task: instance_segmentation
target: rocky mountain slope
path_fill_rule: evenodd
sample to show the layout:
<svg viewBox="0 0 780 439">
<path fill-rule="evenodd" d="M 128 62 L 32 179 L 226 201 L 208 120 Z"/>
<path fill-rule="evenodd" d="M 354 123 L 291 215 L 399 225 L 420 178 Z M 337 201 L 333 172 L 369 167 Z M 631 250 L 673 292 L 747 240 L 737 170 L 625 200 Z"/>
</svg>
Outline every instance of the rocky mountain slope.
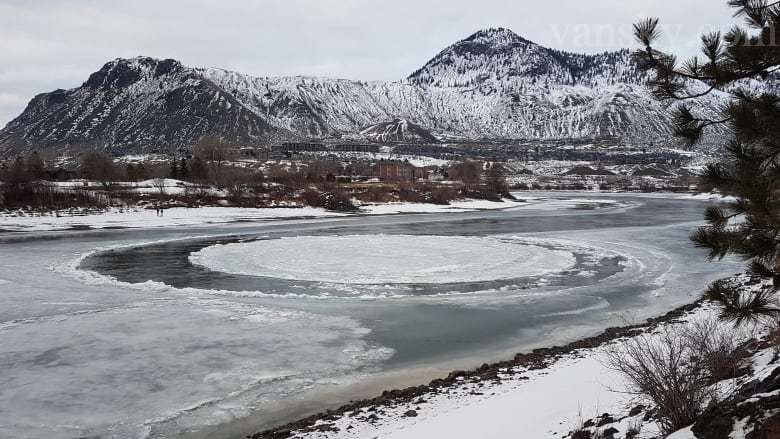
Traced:
<svg viewBox="0 0 780 439">
<path fill-rule="evenodd" d="M 428 130 L 407 120 L 397 118 L 392 121 L 375 124 L 367 127 L 360 131 L 359 135 L 364 138 L 377 143 L 391 143 L 395 142 L 408 143 L 439 143 L 439 140 Z"/>
<path fill-rule="evenodd" d="M 31 148 L 96 147 L 102 149 L 116 149 L 128 151 L 183 147 L 208 134 L 217 135 L 233 141 L 252 143 L 266 140 L 281 132 L 278 128 L 270 126 L 264 119 L 237 102 L 235 98 L 212 82 L 176 61 L 136 58 L 129 60 L 117 60 L 110 62 L 97 72 L 93 73 L 82 86 L 71 90 L 60 90 L 36 96 L 21 115 L 8 124 L 0 133 L 0 151 L 17 151 Z"/>
<path fill-rule="evenodd" d="M 48 147 L 85 146 L 111 149 L 117 151 L 156 151 L 187 147 L 208 133 L 241 144 L 264 144 L 297 137 L 316 138 L 365 132 L 370 141 L 398 140 L 379 132 L 388 129 L 387 121 L 404 120 L 438 134 L 476 139 L 495 138 L 526 139 L 577 138 L 620 136 L 628 141 L 652 146 L 669 138 L 670 129 L 669 111 L 653 99 L 643 84 L 646 78 L 636 69 L 628 50 L 591 55 L 574 54 L 545 48 L 502 28 L 481 31 L 443 50 L 407 79 L 393 82 L 370 82 L 310 77 L 255 77 L 225 70 L 188 68 L 175 61 L 145 58 L 121 59 L 108 63 L 80 87 L 36 96 L 21 115 L 0 132 L 0 154 Z M 725 97 L 716 92 L 704 106 L 714 106 Z"/>
</svg>

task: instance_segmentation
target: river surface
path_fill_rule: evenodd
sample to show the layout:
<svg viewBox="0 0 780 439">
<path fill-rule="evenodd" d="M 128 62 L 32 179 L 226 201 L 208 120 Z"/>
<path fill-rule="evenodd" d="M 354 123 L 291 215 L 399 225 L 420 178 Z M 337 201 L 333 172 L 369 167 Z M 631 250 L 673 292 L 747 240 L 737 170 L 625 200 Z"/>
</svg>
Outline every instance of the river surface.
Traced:
<svg viewBox="0 0 780 439">
<path fill-rule="evenodd" d="M 507 210 L 223 224 L 200 227 L 0 234 L 0 437 L 53 438 L 236 437 L 352 399 L 372 396 L 385 387 L 419 384 L 456 368 L 474 367 L 526 349 L 574 340 L 611 326 L 655 316 L 694 300 L 710 281 L 740 271 L 739 261 L 709 262 L 686 238 L 701 219 L 705 203 L 660 196 L 534 193 Z"/>
</svg>

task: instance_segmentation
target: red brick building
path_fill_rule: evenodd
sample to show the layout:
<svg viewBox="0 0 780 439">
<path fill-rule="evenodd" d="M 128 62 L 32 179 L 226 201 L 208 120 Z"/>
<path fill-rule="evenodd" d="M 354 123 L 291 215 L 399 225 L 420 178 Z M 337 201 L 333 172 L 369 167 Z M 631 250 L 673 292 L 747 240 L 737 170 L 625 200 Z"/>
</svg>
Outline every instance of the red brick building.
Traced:
<svg viewBox="0 0 780 439">
<path fill-rule="evenodd" d="M 419 168 L 407 162 L 392 160 L 382 160 L 375 165 L 374 170 L 374 174 L 382 180 L 399 181 L 414 181 L 418 179 L 426 179 L 428 174 L 427 170 L 424 168 Z"/>
</svg>

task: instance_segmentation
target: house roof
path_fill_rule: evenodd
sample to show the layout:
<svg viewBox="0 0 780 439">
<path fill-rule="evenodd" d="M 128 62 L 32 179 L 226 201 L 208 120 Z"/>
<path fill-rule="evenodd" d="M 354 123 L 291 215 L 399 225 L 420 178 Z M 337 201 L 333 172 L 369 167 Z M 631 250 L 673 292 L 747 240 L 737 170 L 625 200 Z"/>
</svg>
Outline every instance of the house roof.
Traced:
<svg viewBox="0 0 780 439">
<path fill-rule="evenodd" d="M 578 166 L 571 169 L 562 175 L 569 175 L 592 176 L 612 176 L 616 175 L 616 174 L 606 169 L 594 169 L 588 166 Z"/>
</svg>

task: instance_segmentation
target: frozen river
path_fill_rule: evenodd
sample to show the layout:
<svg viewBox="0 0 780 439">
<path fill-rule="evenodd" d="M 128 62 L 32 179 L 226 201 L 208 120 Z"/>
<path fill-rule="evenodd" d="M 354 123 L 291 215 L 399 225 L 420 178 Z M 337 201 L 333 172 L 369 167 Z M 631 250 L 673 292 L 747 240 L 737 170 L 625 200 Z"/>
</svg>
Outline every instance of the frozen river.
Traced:
<svg viewBox="0 0 780 439">
<path fill-rule="evenodd" d="M 704 203 L 670 198 L 595 195 L 535 194 L 534 200 L 503 211 L 364 217 L 246 223 L 147 230 L 68 231 L 52 233 L 0 234 L 0 437 L 50 438 L 235 437 L 349 399 L 371 396 L 384 387 L 418 384 L 451 369 L 470 367 L 509 356 L 518 350 L 576 339 L 612 325 L 653 316 L 695 299 L 708 282 L 740 270 L 739 262 L 707 263 L 704 252 L 693 247 L 686 238 L 702 216 Z"/>
</svg>

